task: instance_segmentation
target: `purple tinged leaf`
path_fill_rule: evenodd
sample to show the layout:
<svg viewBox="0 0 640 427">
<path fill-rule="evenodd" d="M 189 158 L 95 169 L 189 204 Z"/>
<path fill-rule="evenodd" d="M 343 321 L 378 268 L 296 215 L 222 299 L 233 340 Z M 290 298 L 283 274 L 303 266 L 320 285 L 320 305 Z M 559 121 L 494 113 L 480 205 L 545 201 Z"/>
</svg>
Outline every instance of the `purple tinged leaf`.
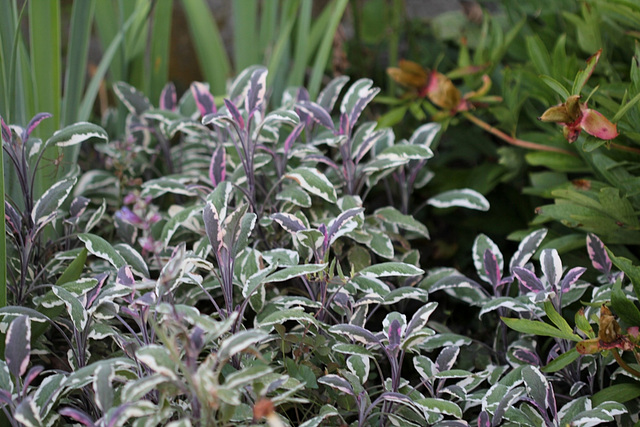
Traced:
<svg viewBox="0 0 640 427">
<path fill-rule="evenodd" d="M 358 164 L 367 153 L 373 148 L 380 138 L 380 137 L 386 133 L 386 130 L 377 130 L 379 131 L 372 132 L 363 142 L 358 148 L 354 158 L 355 163 Z"/>
<path fill-rule="evenodd" d="M 373 344 L 380 344 L 380 340 L 370 331 L 362 327 L 356 325 L 350 324 L 338 324 L 330 327 L 329 332 L 345 336 L 350 339 L 366 345 Z"/>
<path fill-rule="evenodd" d="M 510 271 L 513 272 L 513 267 L 524 267 L 546 236 L 547 230 L 543 228 L 535 231 L 526 236 L 520 243 L 516 252 L 511 259 L 510 264 Z"/>
<path fill-rule="evenodd" d="M 141 218 L 130 209 L 128 207 L 124 206 L 120 211 L 120 218 L 122 218 L 122 220 L 134 225 L 140 225 L 144 224 L 144 220 Z"/>
<path fill-rule="evenodd" d="M 328 112 L 321 106 L 311 101 L 306 101 L 300 102 L 296 105 L 296 110 L 300 115 L 300 111 L 305 114 L 316 122 L 328 129 L 335 130 L 334 124 Z"/>
<path fill-rule="evenodd" d="M 98 282 L 95 287 L 88 291 L 86 295 L 86 301 L 85 308 L 91 308 L 93 304 L 99 295 L 102 289 L 106 283 L 109 273 L 101 273 L 94 278 L 99 281 Z"/>
<path fill-rule="evenodd" d="M 551 418 L 556 420 L 557 416 L 557 409 L 556 398 L 554 390 L 552 386 L 548 386 L 550 387 L 547 387 L 546 400 L 546 407 L 551 413 Z"/>
<path fill-rule="evenodd" d="M 76 218 L 84 213 L 90 201 L 91 200 L 85 197 L 79 196 L 74 198 L 70 205 L 70 209 L 69 214 L 70 212 L 71 217 Z"/>
<path fill-rule="evenodd" d="M 349 76 L 339 76 L 330 81 L 324 89 L 320 93 L 317 99 L 317 103 L 323 107 L 327 112 L 331 112 L 340 93 L 345 84 L 349 81 Z"/>
<path fill-rule="evenodd" d="M 307 228 L 303 222 L 300 219 L 293 215 L 288 213 L 276 213 L 272 214 L 270 218 L 277 222 L 280 226 L 286 230 L 291 233 L 295 233 L 299 231 L 306 230 Z"/>
<path fill-rule="evenodd" d="M 435 362 L 436 367 L 439 372 L 450 370 L 453 366 L 457 358 L 460 351 L 460 347 L 456 346 L 450 346 L 443 349 L 438 356 Z"/>
<path fill-rule="evenodd" d="M 333 374 L 329 374 L 322 377 L 318 378 L 317 382 L 326 385 L 339 391 L 346 394 L 355 395 L 353 389 L 351 385 L 348 381 L 337 375 Z"/>
<path fill-rule="evenodd" d="M 219 253 L 222 248 L 224 235 L 224 230 L 220 226 L 220 220 L 218 212 L 214 204 L 210 202 L 208 202 L 203 211 L 203 216 L 206 232 L 215 253 Z"/>
<path fill-rule="evenodd" d="M 244 120 L 240 112 L 234 103 L 227 99 L 224 100 L 225 105 L 231 116 L 240 129 L 244 129 L 245 125 Z"/>
<path fill-rule="evenodd" d="M 49 113 L 37 113 L 31 120 L 25 129 L 22 136 L 22 141 L 26 141 L 38 125 L 44 120 L 53 116 Z"/>
<path fill-rule="evenodd" d="M 530 291 L 537 293 L 545 290 L 541 281 L 536 277 L 534 273 L 527 269 L 522 267 L 514 267 L 513 272 L 518 279 L 521 285 Z"/>
<path fill-rule="evenodd" d="M 327 231 L 326 224 L 322 224 L 318 227 L 318 231 L 323 235 L 323 242 L 322 247 L 325 251 L 328 249 L 329 243 L 329 237 Z"/>
<path fill-rule="evenodd" d="M 562 274 L 563 269 L 561 260 L 556 249 L 543 249 L 540 255 L 540 264 L 543 273 L 552 290 L 557 291 Z"/>
<path fill-rule="evenodd" d="M 249 88 L 245 102 L 249 114 L 253 114 L 253 111 L 260 108 L 264 104 L 266 91 L 266 80 L 268 72 L 267 68 L 261 67 L 252 72 L 249 83 Z"/>
<path fill-rule="evenodd" d="M 86 426 L 90 427 L 94 427 L 95 425 L 93 421 L 88 414 L 80 410 L 74 408 L 68 407 L 60 409 L 59 414 L 72 419 Z"/>
<path fill-rule="evenodd" d="M 569 291 L 571 286 L 577 282 L 577 281 L 586 270 L 586 268 L 582 267 L 575 267 L 566 273 L 566 274 L 562 280 L 560 286 L 560 292 L 565 293 Z"/>
<path fill-rule="evenodd" d="M 205 84 L 200 82 L 193 82 L 190 87 L 190 89 L 193 95 L 194 99 L 202 117 L 211 114 L 216 114 L 217 111 L 214 98 Z"/>
<path fill-rule="evenodd" d="M 329 224 L 329 228 L 327 236 L 330 240 L 342 227 L 345 223 L 355 216 L 359 214 L 364 211 L 364 208 L 352 208 L 343 212 Z"/>
<path fill-rule="evenodd" d="M 342 113 L 340 117 L 340 124 L 338 132 L 338 135 L 348 135 L 350 131 L 350 124 L 349 117 L 346 113 Z"/>
<path fill-rule="evenodd" d="M 389 344 L 388 349 L 393 351 L 399 347 L 401 339 L 401 326 L 400 322 L 395 318 L 391 323 L 389 327 L 388 335 L 389 339 Z"/>
<path fill-rule="evenodd" d="M 14 234 L 18 234 L 22 227 L 22 221 L 21 217 L 9 202 L 5 200 L 5 219 L 8 223 L 12 229 Z"/>
<path fill-rule="evenodd" d="M 38 376 L 44 369 L 44 367 L 40 365 L 39 365 L 31 367 L 25 376 L 23 386 L 23 391 L 25 395 L 28 387 Z"/>
<path fill-rule="evenodd" d="M 381 89 L 376 87 L 367 91 L 366 95 L 360 98 L 353 107 L 349 116 L 349 123 L 353 126 L 357 122 L 365 108 L 376 96 Z"/>
<path fill-rule="evenodd" d="M 168 82 L 163 89 L 160 96 L 159 105 L 160 109 L 164 110 L 175 111 L 177 106 L 177 95 L 175 86 L 172 82 Z M 194 98 L 197 99 L 197 98 L 194 93 Z"/>
<path fill-rule="evenodd" d="M 216 149 L 213 154 L 211 160 L 209 170 L 209 176 L 211 181 L 214 188 L 218 186 L 218 184 L 225 180 L 226 174 L 226 153 L 223 145 L 221 143 Z"/>
<path fill-rule="evenodd" d="M 304 123 L 301 122 L 294 127 L 292 131 L 286 139 L 284 144 L 284 148 L 285 158 L 287 157 L 294 143 L 300 135 L 305 126 Z M 303 120 L 302 118 L 301 116 L 301 120 Z"/>
<path fill-rule="evenodd" d="M 117 273 L 116 282 L 117 285 L 123 285 L 128 287 L 132 287 L 135 281 L 131 268 L 126 265 L 119 268 Z"/>
<path fill-rule="evenodd" d="M 9 326 L 6 335 L 5 344 L 6 342 L 5 355 L 5 360 L 10 371 L 16 378 L 20 377 L 25 373 L 30 360 L 31 342 L 30 344 L 31 334 L 31 326 L 30 317 L 23 315 L 14 319 Z"/>
<path fill-rule="evenodd" d="M 0 121 L 2 138 L 7 144 L 11 143 L 12 139 L 12 135 L 11 130 L 9 127 L 5 122 L 2 117 L 0 117 Z"/>
<path fill-rule="evenodd" d="M 524 363 L 535 366 L 540 366 L 541 362 L 539 356 L 534 352 L 528 349 L 520 348 L 514 349 L 513 355 L 514 357 Z"/>
<path fill-rule="evenodd" d="M 586 239 L 588 254 L 594 268 L 606 275 L 610 274 L 612 263 L 605 249 L 603 242 L 595 235 L 589 232 Z"/>
<path fill-rule="evenodd" d="M 124 82 L 118 82 L 113 85 L 114 92 L 131 113 L 140 116 L 152 107 L 151 103 L 145 95 L 134 87 Z"/>
<path fill-rule="evenodd" d="M 480 414 L 477 421 L 477 426 L 480 427 L 491 427 L 491 423 L 489 415 L 487 411 L 483 410 Z"/>
<path fill-rule="evenodd" d="M 313 154 L 305 157 L 303 161 L 308 162 L 322 163 L 327 165 L 331 167 L 336 170 L 340 170 L 340 167 L 334 161 L 323 155 L 319 154 Z"/>
<path fill-rule="evenodd" d="M 484 253 L 484 269 L 486 274 L 490 281 L 490 283 L 493 287 L 496 291 L 501 281 L 501 274 L 498 262 L 496 256 L 487 248 Z"/>
</svg>

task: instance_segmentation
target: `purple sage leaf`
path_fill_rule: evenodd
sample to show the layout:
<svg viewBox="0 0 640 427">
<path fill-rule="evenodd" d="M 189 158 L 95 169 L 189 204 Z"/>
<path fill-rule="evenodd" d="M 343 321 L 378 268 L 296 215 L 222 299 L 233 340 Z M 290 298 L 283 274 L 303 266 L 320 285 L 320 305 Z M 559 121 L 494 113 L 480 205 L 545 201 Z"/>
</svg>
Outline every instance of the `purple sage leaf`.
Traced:
<svg viewBox="0 0 640 427">
<path fill-rule="evenodd" d="M 305 101 L 303 102 L 299 102 L 296 106 L 296 111 L 301 112 L 305 114 L 316 122 L 328 129 L 335 130 L 334 124 L 328 112 L 320 105 L 310 101 Z"/>
<path fill-rule="evenodd" d="M 483 410 L 480 414 L 477 421 L 477 426 L 480 427 L 491 427 L 491 423 L 488 412 Z"/>
<path fill-rule="evenodd" d="M 538 293 L 539 292 L 544 291 L 544 287 L 541 281 L 536 277 L 534 273 L 527 269 L 522 267 L 514 267 L 513 271 L 515 276 L 516 276 L 522 286 L 530 291 Z"/>
<path fill-rule="evenodd" d="M 295 233 L 299 231 L 306 230 L 307 228 L 306 226 L 300 219 L 293 215 L 288 213 L 275 213 L 271 215 L 271 219 L 277 222 L 280 226 L 286 230 L 291 233 Z"/>
<path fill-rule="evenodd" d="M 220 220 L 218 212 L 214 204 L 210 202 L 208 202 L 203 211 L 203 216 L 206 232 L 215 253 L 219 253 L 222 248 L 225 231 L 220 225 Z"/>
<path fill-rule="evenodd" d="M 254 71 L 251 75 L 249 83 L 249 88 L 245 102 L 246 107 L 249 114 L 253 114 L 253 111 L 260 108 L 264 104 L 266 92 L 266 80 L 268 72 L 267 68 L 261 67 Z"/>
<path fill-rule="evenodd" d="M 213 95 L 210 93 L 208 87 L 204 83 L 198 82 L 193 82 L 190 87 L 190 89 L 193 95 L 194 99 L 202 117 L 205 117 L 206 115 L 218 113 L 217 112 Z"/>
<path fill-rule="evenodd" d="M 586 268 L 582 267 L 575 267 L 567 272 L 561 282 L 560 287 L 560 292 L 565 293 L 569 291 L 571 286 L 577 282 L 577 281 L 586 270 Z"/>
<path fill-rule="evenodd" d="M 59 414 L 72 419 L 88 427 L 94 427 L 95 425 L 93 421 L 88 414 L 78 409 L 68 407 L 60 409 Z"/>
<path fill-rule="evenodd" d="M 53 116 L 49 113 L 37 113 L 31 120 L 25 129 L 22 136 L 22 141 L 26 141 L 38 125 L 44 120 Z"/>
<path fill-rule="evenodd" d="M 30 360 L 31 342 L 30 344 L 31 334 L 31 326 L 30 317 L 23 315 L 14 319 L 9 326 L 6 336 L 5 360 L 10 371 L 16 378 L 20 377 L 25 373 Z"/>
<path fill-rule="evenodd" d="M 389 343 L 388 349 L 393 351 L 399 347 L 401 339 L 401 326 L 400 322 L 395 318 L 391 323 L 389 327 L 388 335 Z"/>
<path fill-rule="evenodd" d="M 603 242 L 595 235 L 589 232 L 586 239 L 588 254 L 594 268 L 606 275 L 610 273 L 612 265 L 612 263 L 605 249 Z"/>
<path fill-rule="evenodd" d="M 490 249 L 486 249 L 484 253 L 484 269 L 486 274 L 489 279 L 491 285 L 493 286 L 494 290 L 498 288 L 501 280 L 501 275 L 500 268 L 495 255 Z"/>
<path fill-rule="evenodd" d="M 245 125 L 244 120 L 240 112 L 234 103 L 227 99 L 225 99 L 224 102 L 232 118 L 240 129 L 244 129 Z"/>
<path fill-rule="evenodd" d="M 2 138 L 7 144 L 11 143 L 12 139 L 12 133 L 10 128 L 5 122 L 2 117 L 0 117 L 0 121 Z"/>
<path fill-rule="evenodd" d="M 223 145 L 221 143 L 215 150 L 212 156 L 209 169 L 209 176 L 211 181 L 214 188 L 218 186 L 221 182 L 225 180 L 226 174 L 226 153 Z"/>
<path fill-rule="evenodd" d="M 163 89 L 160 96 L 159 105 L 160 109 L 165 110 L 171 111 L 175 111 L 177 106 L 177 95 L 175 86 L 172 82 L 168 82 Z M 196 98 L 194 93 L 194 98 Z"/>
</svg>

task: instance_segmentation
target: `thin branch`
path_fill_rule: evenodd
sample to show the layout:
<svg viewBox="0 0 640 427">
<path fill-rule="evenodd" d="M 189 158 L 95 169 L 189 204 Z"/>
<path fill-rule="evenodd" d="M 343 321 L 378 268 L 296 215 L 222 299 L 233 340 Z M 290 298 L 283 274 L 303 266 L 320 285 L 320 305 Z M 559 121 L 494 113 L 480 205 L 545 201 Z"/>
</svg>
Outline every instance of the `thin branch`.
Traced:
<svg viewBox="0 0 640 427">
<path fill-rule="evenodd" d="M 464 117 L 484 130 L 512 145 L 534 150 L 554 152 L 565 154 L 575 157 L 579 157 L 575 153 L 561 148 L 540 144 L 528 141 L 521 140 L 510 136 L 473 115 L 467 112 L 462 112 Z"/>
</svg>

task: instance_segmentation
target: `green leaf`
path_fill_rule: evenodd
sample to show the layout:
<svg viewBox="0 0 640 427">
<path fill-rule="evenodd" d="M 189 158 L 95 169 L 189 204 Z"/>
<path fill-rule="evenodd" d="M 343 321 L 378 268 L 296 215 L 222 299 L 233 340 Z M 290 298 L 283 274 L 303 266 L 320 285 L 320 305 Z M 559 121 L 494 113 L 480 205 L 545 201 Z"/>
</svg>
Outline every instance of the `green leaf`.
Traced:
<svg viewBox="0 0 640 427">
<path fill-rule="evenodd" d="M 324 270 L 328 265 L 324 263 L 322 264 L 308 264 L 292 266 L 287 267 L 272 274 L 266 277 L 264 281 L 265 283 L 274 282 L 280 282 L 288 280 L 295 277 L 299 277 L 299 276 L 317 273 Z"/>
<path fill-rule="evenodd" d="M 59 147 L 71 147 L 93 138 L 97 138 L 106 142 L 109 139 L 106 131 L 100 126 L 87 122 L 78 122 L 56 131 L 45 143 L 45 147 L 49 147 L 51 145 L 55 145 Z"/>
<path fill-rule="evenodd" d="M 139 362 L 147 365 L 150 369 L 159 374 L 172 380 L 177 380 L 178 376 L 176 371 L 177 367 L 175 362 L 171 356 L 169 350 L 162 346 L 154 344 L 139 348 L 136 352 L 136 357 Z"/>
<path fill-rule="evenodd" d="M 465 188 L 463 189 L 447 191 L 429 199 L 428 199 L 427 203 L 438 208 L 459 207 L 463 207 L 476 210 L 485 211 L 489 210 L 490 205 L 487 199 L 481 194 L 474 190 Z"/>
<path fill-rule="evenodd" d="M 611 401 L 620 403 L 624 403 L 640 397 L 640 384 L 636 382 L 632 383 L 628 383 L 614 384 L 599 391 L 592 396 L 592 403 L 597 406 L 606 402 Z"/>
<path fill-rule="evenodd" d="M 570 335 L 573 334 L 573 329 L 568 323 L 555 309 L 551 301 L 547 300 L 544 303 L 544 308 L 545 312 L 553 324 L 561 330 L 562 332 Z"/>
<path fill-rule="evenodd" d="M 77 180 L 74 176 L 57 182 L 48 188 L 46 192 L 38 199 L 32 211 L 31 216 L 34 223 L 39 224 L 49 221 L 48 217 L 59 209 L 69 195 Z"/>
<path fill-rule="evenodd" d="M 559 338 L 565 339 L 578 342 L 582 340 L 581 336 L 571 333 L 567 333 L 555 327 L 543 322 L 524 319 L 518 319 L 501 317 L 502 321 L 510 328 L 522 333 Z"/>
<path fill-rule="evenodd" d="M 621 288 L 621 281 L 619 278 L 615 284 L 614 284 L 611 295 L 611 305 L 615 312 L 620 318 L 622 320 L 632 326 L 640 326 L 640 311 L 631 299 L 627 297 L 627 296 Z"/>
<path fill-rule="evenodd" d="M 218 358 L 221 360 L 227 360 L 241 352 L 252 345 L 262 341 L 269 336 L 264 331 L 252 329 L 238 332 L 224 340 L 221 344 L 218 351 Z"/>
<path fill-rule="evenodd" d="M 365 268 L 358 273 L 367 277 L 375 277 L 406 276 L 410 277 L 424 274 L 424 270 L 409 264 L 398 262 L 386 262 L 373 265 Z"/>
<path fill-rule="evenodd" d="M 569 91 L 559 82 L 551 77 L 547 75 L 541 75 L 540 78 L 542 80 L 552 89 L 562 97 L 562 99 L 567 99 L 570 95 Z"/>
<path fill-rule="evenodd" d="M 422 409 L 427 412 L 449 415 L 459 419 L 463 418 L 462 417 L 462 411 L 460 407 L 453 402 L 447 400 L 434 398 L 425 398 L 423 399 L 419 399 L 414 402 L 417 405 Z"/>
<path fill-rule="evenodd" d="M 528 163 L 533 166 L 542 166 L 549 169 L 561 172 L 585 172 L 591 169 L 579 158 L 565 154 L 545 151 L 536 151 L 525 154 L 525 158 Z"/>
<path fill-rule="evenodd" d="M 632 261 L 626 258 L 622 257 L 616 257 L 607 247 L 606 249 L 608 254 L 611 260 L 616 267 L 625 273 L 626 276 L 631 280 L 636 297 L 640 298 L 640 267 L 633 265 Z"/>
<path fill-rule="evenodd" d="M 552 360 L 545 366 L 541 370 L 542 372 L 549 373 L 556 372 L 562 369 L 572 363 L 580 357 L 580 353 L 578 353 L 575 347 L 570 350 L 560 355 Z"/>
<path fill-rule="evenodd" d="M 378 209 L 374 212 L 374 217 L 382 221 L 382 222 L 395 225 L 403 229 L 415 232 L 427 238 L 430 238 L 428 230 L 426 226 L 412 217 L 414 216 L 402 214 L 400 211 L 393 207 L 390 206 Z"/>
<path fill-rule="evenodd" d="M 64 302 L 65 306 L 74 326 L 78 332 L 84 331 L 85 328 L 89 320 L 88 314 L 84 307 L 77 297 L 62 287 L 54 286 L 52 288 L 53 293 Z"/>
<path fill-rule="evenodd" d="M 297 182 L 303 189 L 312 194 L 320 197 L 332 203 L 337 202 L 337 195 L 334 187 L 324 174 L 323 174 L 314 168 L 300 167 L 291 171 L 283 176 Z"/>
<path fill-rule="evenodd" d="M 230 74 L 231 66 L 218 28 L 216 22 L 206 1 L 202 0 L 182 0 L 182 2 L 187 19 L 188 25 L 188 29 L 194 42 L 200 66 L 207 81 L 212 85 L 211 90 L 213 94 L 221 94 L 225 93 L 226 81 Z"/>
<path fill-rule="evenodd" d="M 86 248 L 91 254 L 107 261 L 117 269 L 118 269 L 126 265 L 126 262 L 122 256 L 104 239 L 96 235 L 86 233 L 82 233 L 77 236 L 85 245 Z"/>
</svg>

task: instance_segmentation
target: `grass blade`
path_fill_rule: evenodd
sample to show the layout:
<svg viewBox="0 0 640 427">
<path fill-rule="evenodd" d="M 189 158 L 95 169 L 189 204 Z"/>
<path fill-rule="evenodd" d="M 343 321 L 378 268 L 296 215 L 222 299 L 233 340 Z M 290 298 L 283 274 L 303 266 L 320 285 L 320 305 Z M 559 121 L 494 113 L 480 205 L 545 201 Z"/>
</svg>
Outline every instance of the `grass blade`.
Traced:
<svg viewBox="0 0 640 427">
<path fill-rule="evenodd" d="M 240 0 L 233 2 L 232 8 L 233 28 L 233 44 L 234 66 L 236 71 L 243 70 L 249 66 L 260 63 L 257 40 L 257 19 L 259 4 L 257 0 Z"/>
<path fill-rule="evenodd" d="M 204 0 L 181 0 L 189 22 L 189 30 L 198 55 L 198 60 L 202 71 L 211 88 L 211 92 L 215 95 L 224 94 L 226 87 L 226 80 L 230 74 L 231 68 L 228 56 L 225 50 L 219 30 L 209 8 Z"/>
<path fill-rule="evenodd" d="M 290 74 L 287 86 L 293 86 L 295 87 L 302 86 L 304 82 L 304 74 L 308 59 L 307 51 L 310 35 L 312 8 L 313 4 L 311 0 L 302 0 L 298 15 L 297 24 L 296 39 L 294 50 L 292 70 Z"/>
<path fill-rule="evenodd" d="M 319 92 L 323 74 L 330 55 L 334 36 L 347 4 L 349 0 L 334 0 L 328 8 L 332 11 L 330 17 L 328 26 L 325 28 L 325 32 L 318 50 L 313 66 L 308 90 L 311 99 L 315 99 Z"/>
<path fill-rule="evenodd" d="M 173 0 L 156 2 L 153 14 L 153 19 L 151 41 L 151 58 L 149 87 L 146 92 L 153 103 L 157 102 L 164 86 L 168 80 L 169 70 L 169 64 L 168 64 L 170 45 L 170 35 L 173 5 Z"/>
<path fill-rule="evenodd" d="M 48 2 L 29 2 L 30 53 L 35 94 L 35 112 L 48 112 L 53 115 L 52 119 L 44 121 L 35 131 L 36 135 L 44 139 L 53 134 L 59 127 L 61 116 L 61 52 L 60 29 L 60 3 L 55 1 Z M 49 186 L 50 180 L 45 178 L 55 173 L 53 164 L 43 166 L 38 172 L 35 185 L 35 194 L 42 194 Z M 58 149 L 53 147 L 45 151 L 44 158 L 54 158 L 58 156 Z"/>
</svg>

